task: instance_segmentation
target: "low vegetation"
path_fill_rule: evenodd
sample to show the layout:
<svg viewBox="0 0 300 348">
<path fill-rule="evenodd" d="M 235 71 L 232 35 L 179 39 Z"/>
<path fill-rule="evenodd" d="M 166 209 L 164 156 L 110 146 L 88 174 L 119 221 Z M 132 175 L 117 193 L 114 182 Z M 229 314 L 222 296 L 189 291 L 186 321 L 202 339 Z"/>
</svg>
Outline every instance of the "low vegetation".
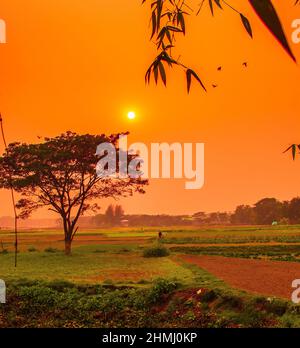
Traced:
<svg viewBox="0 0 300 348">
<path fill-rule="evenodd" d="M 65 281 L 54 281 L 50 282 L 23 280 L 9 282 L 7 305 L 0 307 L 0 327 L 64 327 L 69 328 L 92 327 L 196 327 L 202 328 L 219 327 L 299 327 L 300 323 L 299 319 L 300 307 L 290 304 L 286 301 L 270 298 L 256 297 L 218 288 L 214 289 L 202 288 L 187 288 L 175 280 L 158 279 L 149 286 L 139 287 L 118 287 L 114 285 L 84 284 L 80 285 Z"/>
<path fill-rule="evenodd" d="M 7 303 L 0 307 L 0 327 L 172 327 L 300 327 L 299 313 L 300 307 L 284 299 L 255 295 L 233 288 L 198 266 L 187 262 L 180 255 L 185 254 L 208 255 L 288 261 L 300 261 L 299 241 L 300 237 L 299 226 L 238 227 L 207 228 L 199 229 L 193 227 L 173 229 L 169 228 L 160 229 L 163 235 L 162 241 L 157 241 L 157 230 L 153 228 L 138 229 L 118 228 L 82 231 L 74 245 L 72 256 L 68 257 L 64 255 L 64 244 L 59 233 L 55 231 L 21 231 L 22 241 L 18 257 L 19 261 L 18 267 L 14 269 L 13 236 L 9 231 L 0 231 L 0 238 L 2 245 L 0 252 L 0 278 L 7 282 Z"/>
<path fill-rule="evenodd" d="M 187 254 L 204 255 L 212 255 L 221 256 L 242 258 L 261 259 L 267 259 L 279 261 L 289 261 L 300 262 L 300 250 L 299 245 L 260 245 L 248 246 L 242 245 L 244 246 L 202 246 L 204 247 L 192 246 L 193 247 L 185 246 L 171 247 L 170 249 L 174 252 Z"/>
<path fill-rule="evenodd" d="M 143 252 L 143 256 L 147 258 L 154 257 L 165 257 L 170 255 L 170 253 L 168 249 L 159 243 L 148 248 L 145 248 Z"/>
</svg>

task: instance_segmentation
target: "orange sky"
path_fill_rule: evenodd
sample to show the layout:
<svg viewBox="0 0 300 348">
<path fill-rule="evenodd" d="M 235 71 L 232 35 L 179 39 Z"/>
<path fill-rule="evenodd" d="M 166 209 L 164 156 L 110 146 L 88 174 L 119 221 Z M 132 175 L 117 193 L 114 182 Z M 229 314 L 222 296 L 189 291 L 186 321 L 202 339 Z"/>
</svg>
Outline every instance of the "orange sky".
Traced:
<svg viewBox="0 0 300 348">
<path fill-rule="evenodd" d="M 206 147 L 205 187 L 196 191 L 185 190 L 183 180 L 152 180 L 146 194 L 122 201 L 128 213 L 192 213 L 197 211 L 232 210 L 239 204 L 246 203 L 251 204 L 266 196 L 288 199 L 300 194 L 300 160 L 294 162 L 281 152 L 291 143 L 300 142 L 299 111 L 300 71 L 252 12 L 246 1 L 236 0 L 230 1 L 251 19 L 255 40 L 250 40 L 237 15 L 228 10 L 219 12 L 212 19 L 207 8 L 197 17 L 191 17 L 188 24 L 188 37 L 178 41 L 178 51 L 186 63 L 196 69 L 207 86 L 217 82 L 219 87 L 205 94 L 196 84 L 190 95 L 186 93 L 185 78 L 181 72 L 174 71 L 169 77 L 167 89 L 162 86 L 144 86 L 144 74 L 156 52 L 154 47 L 149 41 L 148 12 L 139 0 L 25 0 L 0 1 L 0 16 L 7 24 L 7 45 L 0 45 L 0 107 L 5 119 L 8 140 L 37 141 L 37 135 L 52 136 L 70 129 L 78 132 L 107 133 L 130 130 L 130 142 L 204 142 Z M 292 20 L 300 17 L 300 7 L 294 8 L 291 1 L 274 1 L 290 38 Z M 1 193 L 1 215 L 12 215 L 8 193 Z M 132 123 L 125 118 L 128 110 L 135 110 L 138 118 Z M 300 45 L 290 44 L 300 62 Z M 241 66 L 246 59 L 250 63 L 247 70 Z M 218 65 L 224 66 L 222 73 L 215 71 Z M 44 211 L 37 216 L 46 216 Z"/>
</svg>

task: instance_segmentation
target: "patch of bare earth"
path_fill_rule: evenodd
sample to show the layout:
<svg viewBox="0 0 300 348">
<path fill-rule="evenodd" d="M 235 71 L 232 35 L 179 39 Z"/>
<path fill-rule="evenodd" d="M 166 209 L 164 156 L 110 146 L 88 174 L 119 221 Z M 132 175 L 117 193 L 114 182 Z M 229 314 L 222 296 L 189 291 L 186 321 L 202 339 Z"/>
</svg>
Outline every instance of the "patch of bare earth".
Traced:
<svg viewBox="0 0 300 348">
<path fill-rule="evenodd" d="M 300 279 L 300 263 L 295 262 L 275 261 L 271 261 L 244 259 L 216 256 L 200 256 L 184 255 L 179 257 L 187 262 L 194 264 L 211 273 L 231 286 L 245 291 L 268 296 L 272 296 L 290 299 L 293 291 L 292 282 L 295 279 Z"/>
<path fill-rule="evenodd" d="M 73 242 L 73 247 L 88 245 L 112 245 L 135 244 L 144 244 L 150 237 L 138 237 L 140 238 L 128 237 L 114 238 L 100 237 L 81 235 L 77 235 Z M 19 236 L 19 250 L 23 251 L 27 250 L 29 246 L 35 246 L 37 249 L 42 250 L 47 247 L 53 247 L 63 249 L 64 245 L 64 239 L 63 234 L 59 235 L 49 235 L 34 237 L 36 236 Z M 1 240 L 5 248 L 9 250 L 13 250 L 14 236 L 4 238 Z"/>
</svg>

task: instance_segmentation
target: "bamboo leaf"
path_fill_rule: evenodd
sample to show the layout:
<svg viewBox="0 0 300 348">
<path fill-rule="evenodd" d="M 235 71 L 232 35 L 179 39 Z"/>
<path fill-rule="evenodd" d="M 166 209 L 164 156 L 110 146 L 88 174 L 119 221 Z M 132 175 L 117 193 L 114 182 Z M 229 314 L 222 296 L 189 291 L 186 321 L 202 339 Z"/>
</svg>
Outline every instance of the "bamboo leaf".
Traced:
<svg viewBox="0 0 300 348">
<path fill-rule="evenodd" d="M 190 69 L 187 69 L 186 72 L 187 86 L 187 90 L 188 94 L 190 92 L 191 82 L 191 73 Z"/>
<path fill-rule="evenodd" d="M 154 68 L 153 69 L 154 76 L 156 85 L 158 81 L 158 64 L 155 64 Z"/>
<path fill-rule="evenodd" d="M 154 11 L 152 13 L 152 32 L 150 40 L 151 39 L 153 38 L 155 34 L 157 29 L 157 26 L 156 15 Z"/>
<path fill-rule="evenodd" d="M 160 63 L 158 64 L 161 77 L 164 84 L 166 86 L 167 81 L 166 78 L 166 73 L 162 62 L 158 62 Z"/>
<path fill-rule="evenodd" d="M 271 32 L 277 39 L 292 59 L 296 62 L 296 59 L 290 47 L 283 29 L 282 25 L 275 9 L 271 1 L 272 0 L 249 0 L 250 3 L 259 17 Z"/>
<path fill-rule="evenodd" d="M 204 90 L 207 91 L 206 88 L 201 80 L 197 74 L 191 69 L 187 69 L 186 71 L 187 85 L 187 89 L 188 93 L 190 92 L 191 84 L 192 77 L 194 77 L 199 83 Z"/>
<path fill-rule="evenodd" d="M 253 35 L 251 26 L 249 20 L 241 13 L 240 12 L 241 19 L 244 26 L 246 30 L 250 36 L 252 39 L 253 37 Z"/>
<path fill-rule="evenodd" d="M 201 80 L 197 74 L 192 70 L 190 70 L 192 75 L 200 84 L 202 88 L 206 91 L 207 91 L 206 88 Z"/>
<path fill-rule="evenodd" d="M 223 9 L 220 3 L 220 0 L 214 0 L 214 1 L 220 9 Z"/>
<path fill-rule="evenodd" d="M 212 15 L 213 17 L 214 15 L 213 3 L 212 0 L 209 0 L 209 4 Z"/>
</svg>

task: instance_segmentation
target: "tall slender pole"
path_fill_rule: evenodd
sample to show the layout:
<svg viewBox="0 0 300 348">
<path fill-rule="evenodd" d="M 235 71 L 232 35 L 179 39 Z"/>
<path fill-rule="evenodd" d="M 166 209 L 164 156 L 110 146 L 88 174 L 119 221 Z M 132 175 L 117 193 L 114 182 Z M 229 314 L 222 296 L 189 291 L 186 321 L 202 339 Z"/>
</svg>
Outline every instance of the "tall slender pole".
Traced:
<svg viewBox="0 0 300 348">
<path fill-rule="evenodd" d="M 15 244 L 15 267 L 17 267 L 17 263 L 18 245 L 18 218 L 17 214 L 15 196 L 12 181 L 12 176 L 13 175 L 9 174 L 10 182 L 10 186 L 11 198 L 13 207 L 14 215 L 14 224 Z M 6 151 L 7 149 L 7 144 L 3 125 L 3 121 L 1 113 L 0 114 L 0 121 L 2 138 Z"/>
</svg>

